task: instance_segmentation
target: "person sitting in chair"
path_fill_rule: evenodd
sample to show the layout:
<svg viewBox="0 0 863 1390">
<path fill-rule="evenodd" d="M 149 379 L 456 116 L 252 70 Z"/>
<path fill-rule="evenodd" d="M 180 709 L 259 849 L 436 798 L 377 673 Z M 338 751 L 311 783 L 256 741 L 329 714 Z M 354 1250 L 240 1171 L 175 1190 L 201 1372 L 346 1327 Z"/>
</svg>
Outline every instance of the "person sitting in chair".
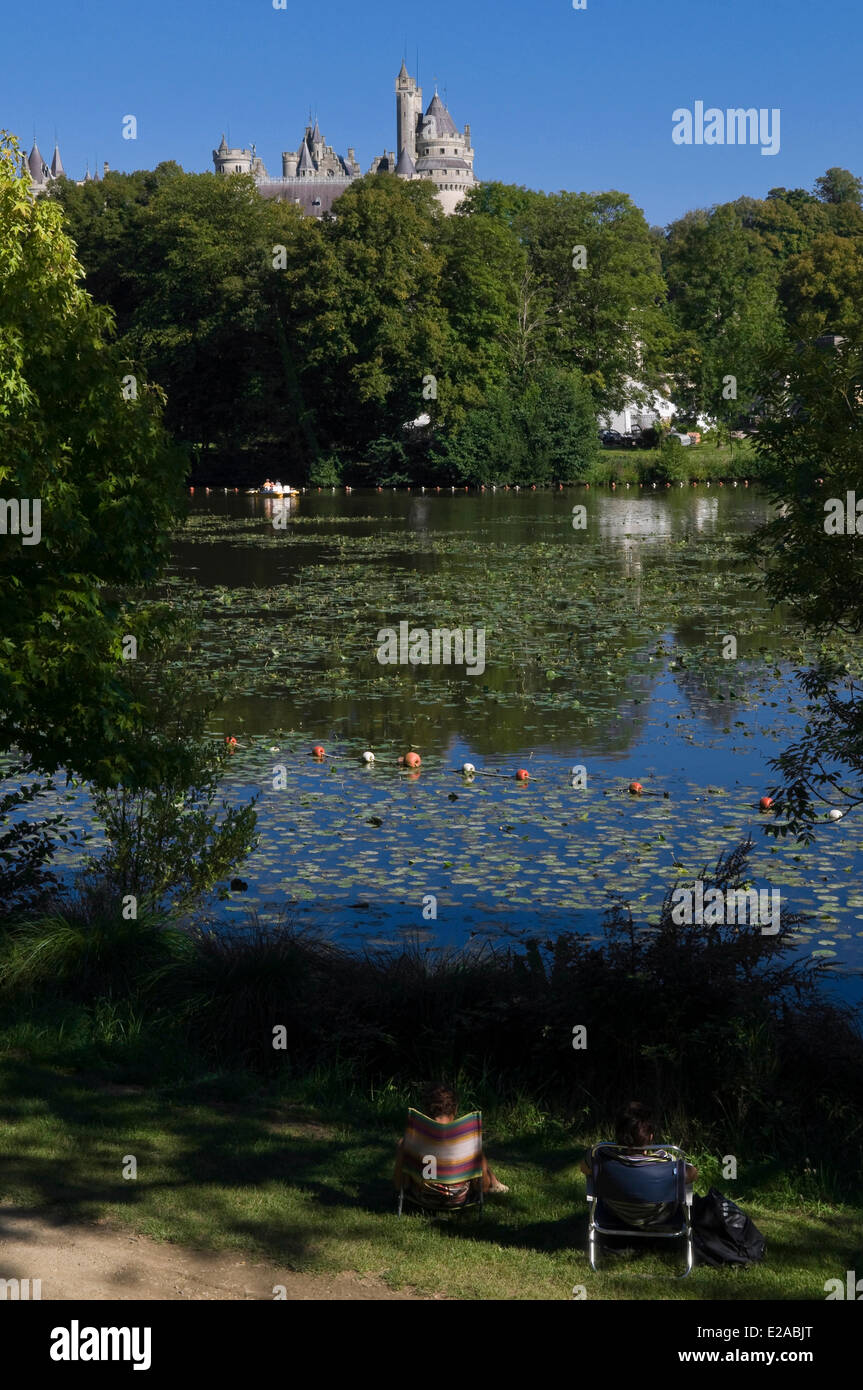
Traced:
<svg viewBox="0 0 863 1390">
<path fill-rule="evenodd" d="M 400 1190 L 403 1182 L 411 1184 L 412 1194 L 421 1205 L 446 1209 L 463 1205 L 468 1199 L 471 1185 L 470 1181 L 445 1184 L 436 1182 L 430 1178 L 419 1180 L 415 1174 L 403 1168 L 404 1137 L 398 1141 L 394 1175 L 395 1190 Z M 442 1084 L 430 1086 L 423 1096 L 421 1110 L 426 1117 L 442 1124 L 451 1124 L 457 1119 L 459 1114 L 457 1098 L 453 1090 Z M 484 1193 L 505 1193 L 510 1189 L 498 1180 L 483 1153 L 481 1158 L 482 1172 L 482 1187 Z"/>
<path fill-rule="evenodd" d="M 618 1116 L 615 1128 L 615 1143 L 624 1150 L 622 1156 L 628 1164 L 648 1164 L 671 1161 L 672 1156 L 660 1148 L 648 1153 L 642 1151 L 654 1143 L 655 1124 L 650 1111 L 642 1102 L 631 1101 Z M 664 1224 L 672 1214 L 670 1204 L 662 1203 L 646 1210 L 644 1205 L 605 1199 L 605 1205 L 623 1224 L 640 1228 Z M 691 1186 L 697 1178 L 698 1169 L 687 1162 L 685 1168 L 686 1185 Z M 580 1164 L 582 1172 L 589 1176 L 592 1172 L 590 1151 Z"/>
</svg>

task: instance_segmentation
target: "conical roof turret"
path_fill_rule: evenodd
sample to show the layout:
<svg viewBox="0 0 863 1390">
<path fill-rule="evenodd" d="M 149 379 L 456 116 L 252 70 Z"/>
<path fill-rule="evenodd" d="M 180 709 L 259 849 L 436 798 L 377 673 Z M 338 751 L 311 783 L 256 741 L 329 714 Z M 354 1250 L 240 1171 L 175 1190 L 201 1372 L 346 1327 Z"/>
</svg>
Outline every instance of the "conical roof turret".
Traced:
<svg viewBox="0 0 863 1390">
<path fill-rule="evenodd" d="M 65 177 L 65 172 L 59 150 L 59 146 L 56 142 L 52 159 L 51 168 L 51 174 L 53 178 Z"/>
<path fill-rule="evenodd" d="M 396 174 L 403 177 L 410 177 L 414 175 L 416 171 L 414 162 L 407 150 L 403 145 L 395 170 Z"/>
<path fill-rule="evenodd" d="M 433 117 L 436 123 L 436 134 L 448 136 L 458 135 L 457 129 L 446 107 L 441 100 L 436 90 L 426 112 L 426 118 Z"/>
<path fill-rule="evenodd" d="M 49 172 L 37 144 L 34 139 L 34 145 L 28 158 L 27 163 L 31 179 L 35 184 L 43 184 L 46 180 L 46 176 Z"/>
</svg>

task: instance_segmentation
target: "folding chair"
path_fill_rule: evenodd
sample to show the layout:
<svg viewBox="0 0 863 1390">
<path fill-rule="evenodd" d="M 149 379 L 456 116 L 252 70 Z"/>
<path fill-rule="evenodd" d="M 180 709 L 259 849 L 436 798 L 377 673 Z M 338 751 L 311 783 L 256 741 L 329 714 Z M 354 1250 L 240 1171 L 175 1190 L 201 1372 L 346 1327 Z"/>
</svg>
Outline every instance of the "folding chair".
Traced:
<svg viewBox="0 0 863 1390">
<path fill-rule="evenodd" d="M 449 1123 L 442 1123 L 409 1108 L 402 1152 L 402 1179 L 398 1197 L 398 1216 L 402 1215 L 405 1200 L 429 1212 L 461 1212 L 468 1208 L 478 1208 L 481 1217 L 483 1206 L 482 1159 L 482 1120 L 480 1111 L 471 1112 Z M 445 1191 L 436 1193 L 436 1189 L 446 1189 L 466 1182 L 472 1184 L 465 1201 L 457 1206 L 448 1207 L 445 1203 Z M 406 1181 L 406 1175 L 410 1175 L 414 1181 Z"/>
<path fill-rule="evenodd" d="M 589 1257 L 591 1268 L 596 1272 L 597 1237 L 610 1236 L 631 1239 L 685 1239 L 687 1266 L 678 1278 L 688 1277 L 693 1265 L 693 1250 L 691 1220 L 692 1187 L 686 1185 L 686 1164 L 683 1152 L 674 1145 L 654 1144 L 635 1150 L 639 1154 L 656 1154 L 656 1161 L 632 1161 L 632 1152 L 614 1144 L 602 1143 L 593 1147 L 590 1153 L 591 1171 L 587 1184 L 587 1198 L 589 1210 Z"/>
</svg>

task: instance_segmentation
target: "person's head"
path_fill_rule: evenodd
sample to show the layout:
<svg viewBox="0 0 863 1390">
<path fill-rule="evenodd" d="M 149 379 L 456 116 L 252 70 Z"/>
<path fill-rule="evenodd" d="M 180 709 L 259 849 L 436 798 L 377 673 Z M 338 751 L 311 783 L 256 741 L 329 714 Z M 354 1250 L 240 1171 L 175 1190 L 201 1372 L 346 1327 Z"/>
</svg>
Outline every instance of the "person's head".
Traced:
<svg viewBox="0 0 863 1390">
<path fill-rule="evenodd" d="M 458 1112 L 457 1108 L 458 1102 L 455 1092 L 444 1084 L 436 1084 L 427 1088 L 423 1097 L 422 1110 L 429 1118 L 437 1120 L 447 1117 L 455 1117 Z"/>
<path fill-rule="evenodd" d="M 616 1121 L 615 1134 L 615 1142 L 620 1146 L 634 1148 L 647 1146 L 653 1142 L 655 1127 L 652 1115 L 648 1107 L 639 1101 L 630 1101 L 620 1113 Z"/>
</svg>

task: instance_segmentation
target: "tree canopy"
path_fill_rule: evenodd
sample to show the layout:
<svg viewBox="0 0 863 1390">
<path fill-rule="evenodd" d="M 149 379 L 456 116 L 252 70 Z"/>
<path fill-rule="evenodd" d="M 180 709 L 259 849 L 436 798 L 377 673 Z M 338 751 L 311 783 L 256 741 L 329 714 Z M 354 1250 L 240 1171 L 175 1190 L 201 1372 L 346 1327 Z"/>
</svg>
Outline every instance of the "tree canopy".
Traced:
<svg viewBox="0 0 863 1390">
<path fill-rule="evenodd" d="M 52 773 L 60 764 L 85 776 L 110 780 L 122 772 L 144 775 L 153 748 L 133 747 L 141 729 L 141 703 L 124 676 L 124 637 L 134 636 L 143 655 L 160 622 L 155 611 L 129 612 L 120 590 L 151 583 L 167 558 L 171 528 L 180 512 L 183 462 L 163 430 L 161 394 L 139 377 L 112 338 L 112 311 L 96 304 L 81 286 L 82 274 L 59 207 L 48 199 L 31 199 L 16 142 L 4 133 L 0 138 L 0 486 L 9 524 L 0 539 L 0 588 L 5 616 L 0 644 L 0 749 L 16 748 L 29 757 L 32 767 Z M 15 523 L 25 507 L 41 519 L 28 540 Z"/>
</svg>

